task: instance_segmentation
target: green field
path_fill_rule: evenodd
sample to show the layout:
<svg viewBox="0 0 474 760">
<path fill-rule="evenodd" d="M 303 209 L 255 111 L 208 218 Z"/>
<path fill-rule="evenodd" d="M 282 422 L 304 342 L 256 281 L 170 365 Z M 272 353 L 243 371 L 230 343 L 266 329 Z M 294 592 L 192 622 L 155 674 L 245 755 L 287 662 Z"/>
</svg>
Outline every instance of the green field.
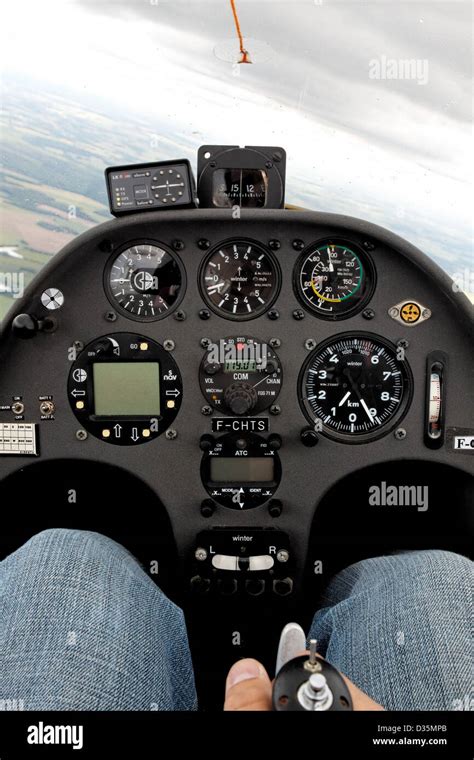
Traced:
<svg viewBox="0 0 474 760">
<path fill-rule="evenodd" d="M 5 276 L 12 272 L 23 271 L 27 285 L 49 259 L 74 237 L 91 227 L 110 219 L 103 172 L 106 166 L 157 159 L 155 149 L 151 148 L 149 131 L 136 119 L 102 114 L 100 106 L 79 104 L 72 97 L 6 83 L 2 91 L 3 106 L 0 124 L 2 148 L 2 169 L 0 173 L 0 320 L 5 314 L 14 299 L 4 291 Z M 163 159 L 177 149 L 166 141 L 160 147 Z"/>
</svg>

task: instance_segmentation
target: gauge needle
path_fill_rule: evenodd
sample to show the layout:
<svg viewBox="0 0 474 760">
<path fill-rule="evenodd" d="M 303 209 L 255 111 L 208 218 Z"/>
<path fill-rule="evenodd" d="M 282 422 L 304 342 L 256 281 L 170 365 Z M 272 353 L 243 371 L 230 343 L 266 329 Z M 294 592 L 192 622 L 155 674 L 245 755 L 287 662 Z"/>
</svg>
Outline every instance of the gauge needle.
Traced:
<svg viewBox="0 0 474 760">
<path fill-rule="evenodd" d="M 361 404 L 366 412 L 368 416 L 371 423 L 375 422 L 374 421 L 374 419 L 365 401 L 361 398 L 360 400 Z"/>
<path fill-rule="evenodd" d="M 259 384 L 265 381 L 270 376 L 268 375 L 264 375 L 264 377 L 257 382 L 252 388 L 256 388 Z"/>
<path fill-rule="evenodd" d="M 341 400 L 338 405 L 339 407 L 342 406 L 349 397 L 351 395 L 351 391 L 348 391 L 345 395 Z"/>
</svg>

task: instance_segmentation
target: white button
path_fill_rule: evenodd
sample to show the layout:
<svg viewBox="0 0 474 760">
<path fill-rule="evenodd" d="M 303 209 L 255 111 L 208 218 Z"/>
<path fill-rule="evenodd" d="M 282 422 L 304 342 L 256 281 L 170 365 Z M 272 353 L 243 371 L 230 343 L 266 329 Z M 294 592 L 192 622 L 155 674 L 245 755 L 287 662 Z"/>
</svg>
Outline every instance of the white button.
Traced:
<svg viewBox="0 0 474 760">
<path fill-rule="evenodd" d="M 273 567 L 274 563 L 273 557 L 266 555 L 259 555 L 250 557 L 249 564 L 249 571 L 264 571 L 269 570 Z"/>
<path fill-rule="evenodd" d="M 238 564 L 239 558 L 235 556 L 215 554 L 212 558 L 212 565 L 217 569 L 222 570 L 226 570 L 237 571 L 240 569 Z"/>
</svg>

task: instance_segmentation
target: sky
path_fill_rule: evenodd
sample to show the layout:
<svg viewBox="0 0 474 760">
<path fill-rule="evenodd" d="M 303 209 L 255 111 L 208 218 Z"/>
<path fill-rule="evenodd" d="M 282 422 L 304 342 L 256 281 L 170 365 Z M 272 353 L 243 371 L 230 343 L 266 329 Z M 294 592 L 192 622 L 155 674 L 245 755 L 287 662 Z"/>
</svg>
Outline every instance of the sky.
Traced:
<svg viewBox="0 0 474 760">
<path fill-rule="evenodd" d="M 34 75 L 38 80 L 67 87 L 76 98 L 97 97 L 103 109 L 118 109 L 124 120 L 137 114 L 150 129 L 150 148 L 143 160 L 168 158 L 170 147 L 189 156 L 200 144 L 281 145 L 287 150 L 287 200 L 311 208 L 362 217 L 398 232 L 438 261 L 450 274 L 472 268 L 471 212 L 473 197 L 470 164 L 472 158 L 471 115 L 471 3 L 454 0 L 428 3 L 375 0 L 371 2 L 236 0 L 242 30 L 253 65 L 235 65 L 238 54 L 229 0 L 139 0 L 22 0 L 21 4 L 10 0 L 2 16 L 10 29 L 1 54 L 9 73 Z M 410 70 L 403 69 L 406 60 L 412 61 Z"/>
</svg>

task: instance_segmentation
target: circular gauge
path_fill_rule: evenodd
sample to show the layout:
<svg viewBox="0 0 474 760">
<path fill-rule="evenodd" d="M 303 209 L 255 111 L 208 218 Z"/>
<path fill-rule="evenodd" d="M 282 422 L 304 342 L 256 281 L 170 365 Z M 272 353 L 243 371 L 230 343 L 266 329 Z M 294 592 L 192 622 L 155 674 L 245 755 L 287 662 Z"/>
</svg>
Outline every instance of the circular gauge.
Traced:
<svg viewBox="0 0 474 760">
<path fill-rule="evenodd" d="M 325 319 L 343 319 L 353 315 L 365 305 L 372 295 L 375 283 L 375 270 L 367 254 L 351 243 L 329 240 L 313 245 L 303 253 L 296 265 L 294 275 L 294 283 L 297 296 L 304 306 L 315 315 Z"/>
<path fill-rule="evenodd" d="M 177 364 L 171 356 L 160 344 L 144 336 L 133 333 L 115 333 L 96 338 L 80 352 L 71 367 L 68 380 L 68 397 L 73 412 L 83 428 L 103 442 L 119 446 L 131 446 L 143 444 L 155 439 L 169 428 L 179 411 L 183 392 L 181 377 Z"/>
<path fill-rule="evenodd" d="M 217 438 L 203 456 L 201 467 L 201 478 L 208 493 L 217 503 L 230 508 L 240 510 L 255 508 L 272 498 L 281 480 L 281 464 L 278 454 L 264 438 L 252 433 L 232 433 Z"/>
<path fill-rule="evenodd" d="M 267 310 L 276 298 L 280 285 L 280 274 L 278 265 L 273 256 L 260 245 L 249 241 L 228 241 L 211 252 L 202 265 L 200 280 L 203 297 L 212 309 L 220 315 L 228 319 L 239 320 L 248 320 L 259 316 Z"/>
<path fill-rule="evenodd" d="M 277 356 L 268 345 L 249 337 L 230 337 L 210 345 L 201 363 L 199 374 L 201 390 L 208 404 L 221 412 L 235 416 L 259 414 L 274 403 L 280 391 L 282 380 L 282 372 L 280 362 Z"/>
<path fill-rule="evenodd" d="M 183 170 L 176 168 L 162 167 L 164 168 L 155 168 L 152 180 L 151 190 L 157 200 L 164 204 L 173 205 L 180 201 L 186 189 L 185 175 L 183 177 Z"/>
<path fill-rule="evenodd" d="M 179 303 L 184 295 L 185 285 L 184 269 L 176 256 L 156 243 L 142 241 L 129 246 L 115 254 L 108 264 L 105 275 L 105 287 L 108 297 L 115 309 L 130 318 L 140 321 L 154 321 L 166 317 Z"/>
<path fill-rule="evenodd" d="M 347 333 L 329 339 L 316 348 L 309 356 L 300 374 L 300 403 L 305 414 L 312 423 L 319 426 L 322 433 L 336 440 L 356 443 L 379 438 L 394 427 L 405 414 L 412 395 L 412 375 L 407 361 L 398 358 L 396 346 L 377 336 L 368 334 Z"/>
</svg>

